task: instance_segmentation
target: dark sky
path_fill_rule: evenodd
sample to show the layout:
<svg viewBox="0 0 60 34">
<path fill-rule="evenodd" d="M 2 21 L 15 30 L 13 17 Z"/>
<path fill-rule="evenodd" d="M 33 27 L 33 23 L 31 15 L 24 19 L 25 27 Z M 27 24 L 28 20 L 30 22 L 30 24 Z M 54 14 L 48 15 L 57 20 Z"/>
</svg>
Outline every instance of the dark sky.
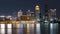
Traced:
<svg viewBox="0 0 60 34">
<path fill-rule="evenodd" d="M 39 4 L 41 8 L 42 15 L 45 15 L 43 14 L 44 12 L 43 8 L 44 10 L 44 3 L 46 0 L 0 0 L 0 15 L 13 15 L 17 14 L 18 10 L 20 9 L 25 12 L 29 9 L 32 11 L 34 11 L 34 8 L 36 4 Z M 59 4 L 60 2 L 56 0 L 47 0 L 48 8 L 50 9 L 51 8 L 56 8 L 57 10 L 57 17 L 60 17 L 59 13 L 60 13 L 59 7 L 60 9 L 59 5 L 60 6 Z"/>
</svg>

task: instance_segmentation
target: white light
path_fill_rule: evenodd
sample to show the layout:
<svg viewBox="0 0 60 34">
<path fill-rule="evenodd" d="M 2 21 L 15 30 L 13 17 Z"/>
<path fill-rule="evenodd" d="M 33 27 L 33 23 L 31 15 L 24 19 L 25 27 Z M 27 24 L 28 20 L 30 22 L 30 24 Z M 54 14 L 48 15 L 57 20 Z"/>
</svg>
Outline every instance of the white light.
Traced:
<svg viewBox="0 0 60 34">
<path fill-rule="evenodd" d="M 5 34 L 5 24 L 1 24 L 1 34 Z"/>
<path fill-rule="evenodd" d="M 37 5 L 36 7 L 38 8 L 40 6 Z"/>
<path fill-rule="evenodd" d="M 43 22 L 49 22 L 47 20 Z"/>
<path fill-rule="evenodd" d="M 55 9 L 49 9 L 53 12 L 55 12 L 57 10 Z"/>
<path fill-rule="evenodd" d="M 12 24 L 7 24 L 8 29 L 9 28 L 12 28 Z"/>
<path fill-rule="evenodd" d="M 36 34 L 40 34 L 40 24 L 36 24 Z"/>
<path fill-rule="evenodd" d="M 53 19 L 50 19 L 50 21 L 53 21 Z"/>
<path fill-rule="evenodd" d="M 1 28 L 4 29 L 5 29 L 5 24 L 1 24 Z"/>
<path fill-rule="evenodd" d="M 50 26 L 51 30 L 53 28 L 53 24 L 51 22 Z"/>
<path fill-rule="evenodd" d="M 7 24 L 7 29 L 8 27 L 7 32 L 9 34 L 13 33 L 12 32 L 12 24 Z"/>
<path fill-rule="evenodd" d="M 1 17 L 6 17 L 4 16 L 0 16 Z"/>
<path fill-rule="evenodd" d="M 37 19 L 37 21 L 40 21 L 40 19 Z"/>
<path fill-rule="evenodd" d="M 13 17 L 11 16 L 6 16 L 9 17 Z"/>
</svg>

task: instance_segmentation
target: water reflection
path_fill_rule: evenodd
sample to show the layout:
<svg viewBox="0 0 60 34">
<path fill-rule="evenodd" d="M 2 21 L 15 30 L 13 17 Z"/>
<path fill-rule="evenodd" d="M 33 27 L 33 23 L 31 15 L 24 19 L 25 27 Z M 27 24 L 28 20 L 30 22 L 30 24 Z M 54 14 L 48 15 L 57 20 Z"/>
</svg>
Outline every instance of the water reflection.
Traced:
<svg viewBox="0 0 60 34">
<path fill-rule="evenodd" d="M 23 34 L 23 24 L 17 24 L 18 30 L 18 34 Z"/>
<path fill-rule="evenodd" d="M 58 34 L 58 23 L 49 23 L 51 24 L 46 23 L 40 24 L 41 23 L 37 23 L 35 24 L 0 24 L 0 34 L 54 34 Z M 36 32 L 35 30 L 36 28 Z M 7 32 L 8 33 L 6 33 L 6 32 Z"/>
<path fill-rule="evenodd" d="M 50 26 L 50 34 L 58 34 L 58 23 L 51 23 Z"/>
<path fill-rule="evenodd" d="M 54 24 L 50 23 L 50 34 L 53 34 L 53 25 Z"/>
<path fill-rule="evenodd" d="M 1 34 L 5 34 L 5 24 L 1 24 Z"/>
<path fill-rule="evenodd" d="M 12 34 L 12 24 L 7 24 L 7 34 Z"/>
<path fill-rule="evenodd" d="M 36 24 L 36 34 L 41 34 L 40 29 L 40 24 Z"/>
<path fill-rule="evenodd" d="M 28 23 L 27 26 L 27 34 L 30 34 L 30 27 Z"/>
<path fill-rule="evenodd" d="M 30 34 L 34 34 L 34 24 L 29 24 L 30 26 Z"/>
</svg>

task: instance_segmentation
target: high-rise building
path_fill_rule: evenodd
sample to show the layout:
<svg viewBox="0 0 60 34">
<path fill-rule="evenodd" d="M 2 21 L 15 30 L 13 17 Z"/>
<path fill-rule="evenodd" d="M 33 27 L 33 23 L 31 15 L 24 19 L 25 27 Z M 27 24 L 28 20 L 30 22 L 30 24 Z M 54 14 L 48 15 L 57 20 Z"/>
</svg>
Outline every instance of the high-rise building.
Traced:
<svg viewBox="0 0 60 34">
<path fill-rule="evenodd" d="M 19 10 L 18 13 L 18 17 L 21 17 L 23 13 L 22 10 Z"/>
<path fill-rule="evenodd" d="M 40 6 L 38 5 L 35 6 L 36 16 L 36 21 L 40 21 Z"/>
<path fill-rule="evenodd" d="M 22 10 L 19 10 L 18 13 L 17 17 L 18 15 L 17 20 L 20 20 L 20 18 L 23 14 Z"/>
<path fill-rule="evenodd" d="M 31 16 L 31 11 L 29 9 L 27 12 L 27 15 Z"/>
<path fill-rule="evenodd" d="M 56 9 L 52 9 L 48 10 L 48 18 L 51 20 L 49 21 L 53 21 L 56 17 Z"/>
</svg>

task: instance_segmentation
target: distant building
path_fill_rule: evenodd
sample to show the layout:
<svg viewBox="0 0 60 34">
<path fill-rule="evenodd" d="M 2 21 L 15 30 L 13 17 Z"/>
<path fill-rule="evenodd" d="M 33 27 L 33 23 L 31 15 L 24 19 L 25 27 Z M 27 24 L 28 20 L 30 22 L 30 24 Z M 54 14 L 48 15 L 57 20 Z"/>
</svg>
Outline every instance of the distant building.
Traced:
<svg viewBox="0 0 60 34">
<path fill-rule="evenodd" d="M 17 20 L 20 20 L 20 18 L 23 14 L 22 10 L 19 10 L 17 16 Z"/>
<path fill-rule="evenodd" d="M 0 21 L 5 21 L 5 16 L 0 16 Z"/>
<path fill-rule="evenodd" d="M 13 16 L 6 16 L 5 19 L 5 21 L 10 21 L 14 20 Z"/>
<path fill-rule="evenodd" d="M 22 10 L 19 10 L 18 13 L 18 17 L 21 17 L 23 13 Z"/>
<path fill-rule="evenodd" d="M 26 21 L 28 21 L 32 19 L 31 16 L 27 15 L 29 16 L 25 15 L 22 15 L 20 19 Z"/>
<path fill-rule="evenodd" d="M 36 16 L 36 20 L 37 22 L 40 21 L 40 6 L 38 5 L 35 6 Z"/>
<path fill-rule="evenodd" d="M 27 12 L 27 15 L 31 16 L 31 11 L 29 9 Z"/>
<path fill-rule="evenodd" d="M 33 20 L 34 18 L 36 21 L 36 16 L 34 12 L 31 12 L 31 16 Z"/>
<path fill-rule="evenodd" d="M 53 21 L 56 17 L 56 9 L 49 9 L 48 12 L 48 18 L 51 20 L 49 21 Z"/>
</svg>

